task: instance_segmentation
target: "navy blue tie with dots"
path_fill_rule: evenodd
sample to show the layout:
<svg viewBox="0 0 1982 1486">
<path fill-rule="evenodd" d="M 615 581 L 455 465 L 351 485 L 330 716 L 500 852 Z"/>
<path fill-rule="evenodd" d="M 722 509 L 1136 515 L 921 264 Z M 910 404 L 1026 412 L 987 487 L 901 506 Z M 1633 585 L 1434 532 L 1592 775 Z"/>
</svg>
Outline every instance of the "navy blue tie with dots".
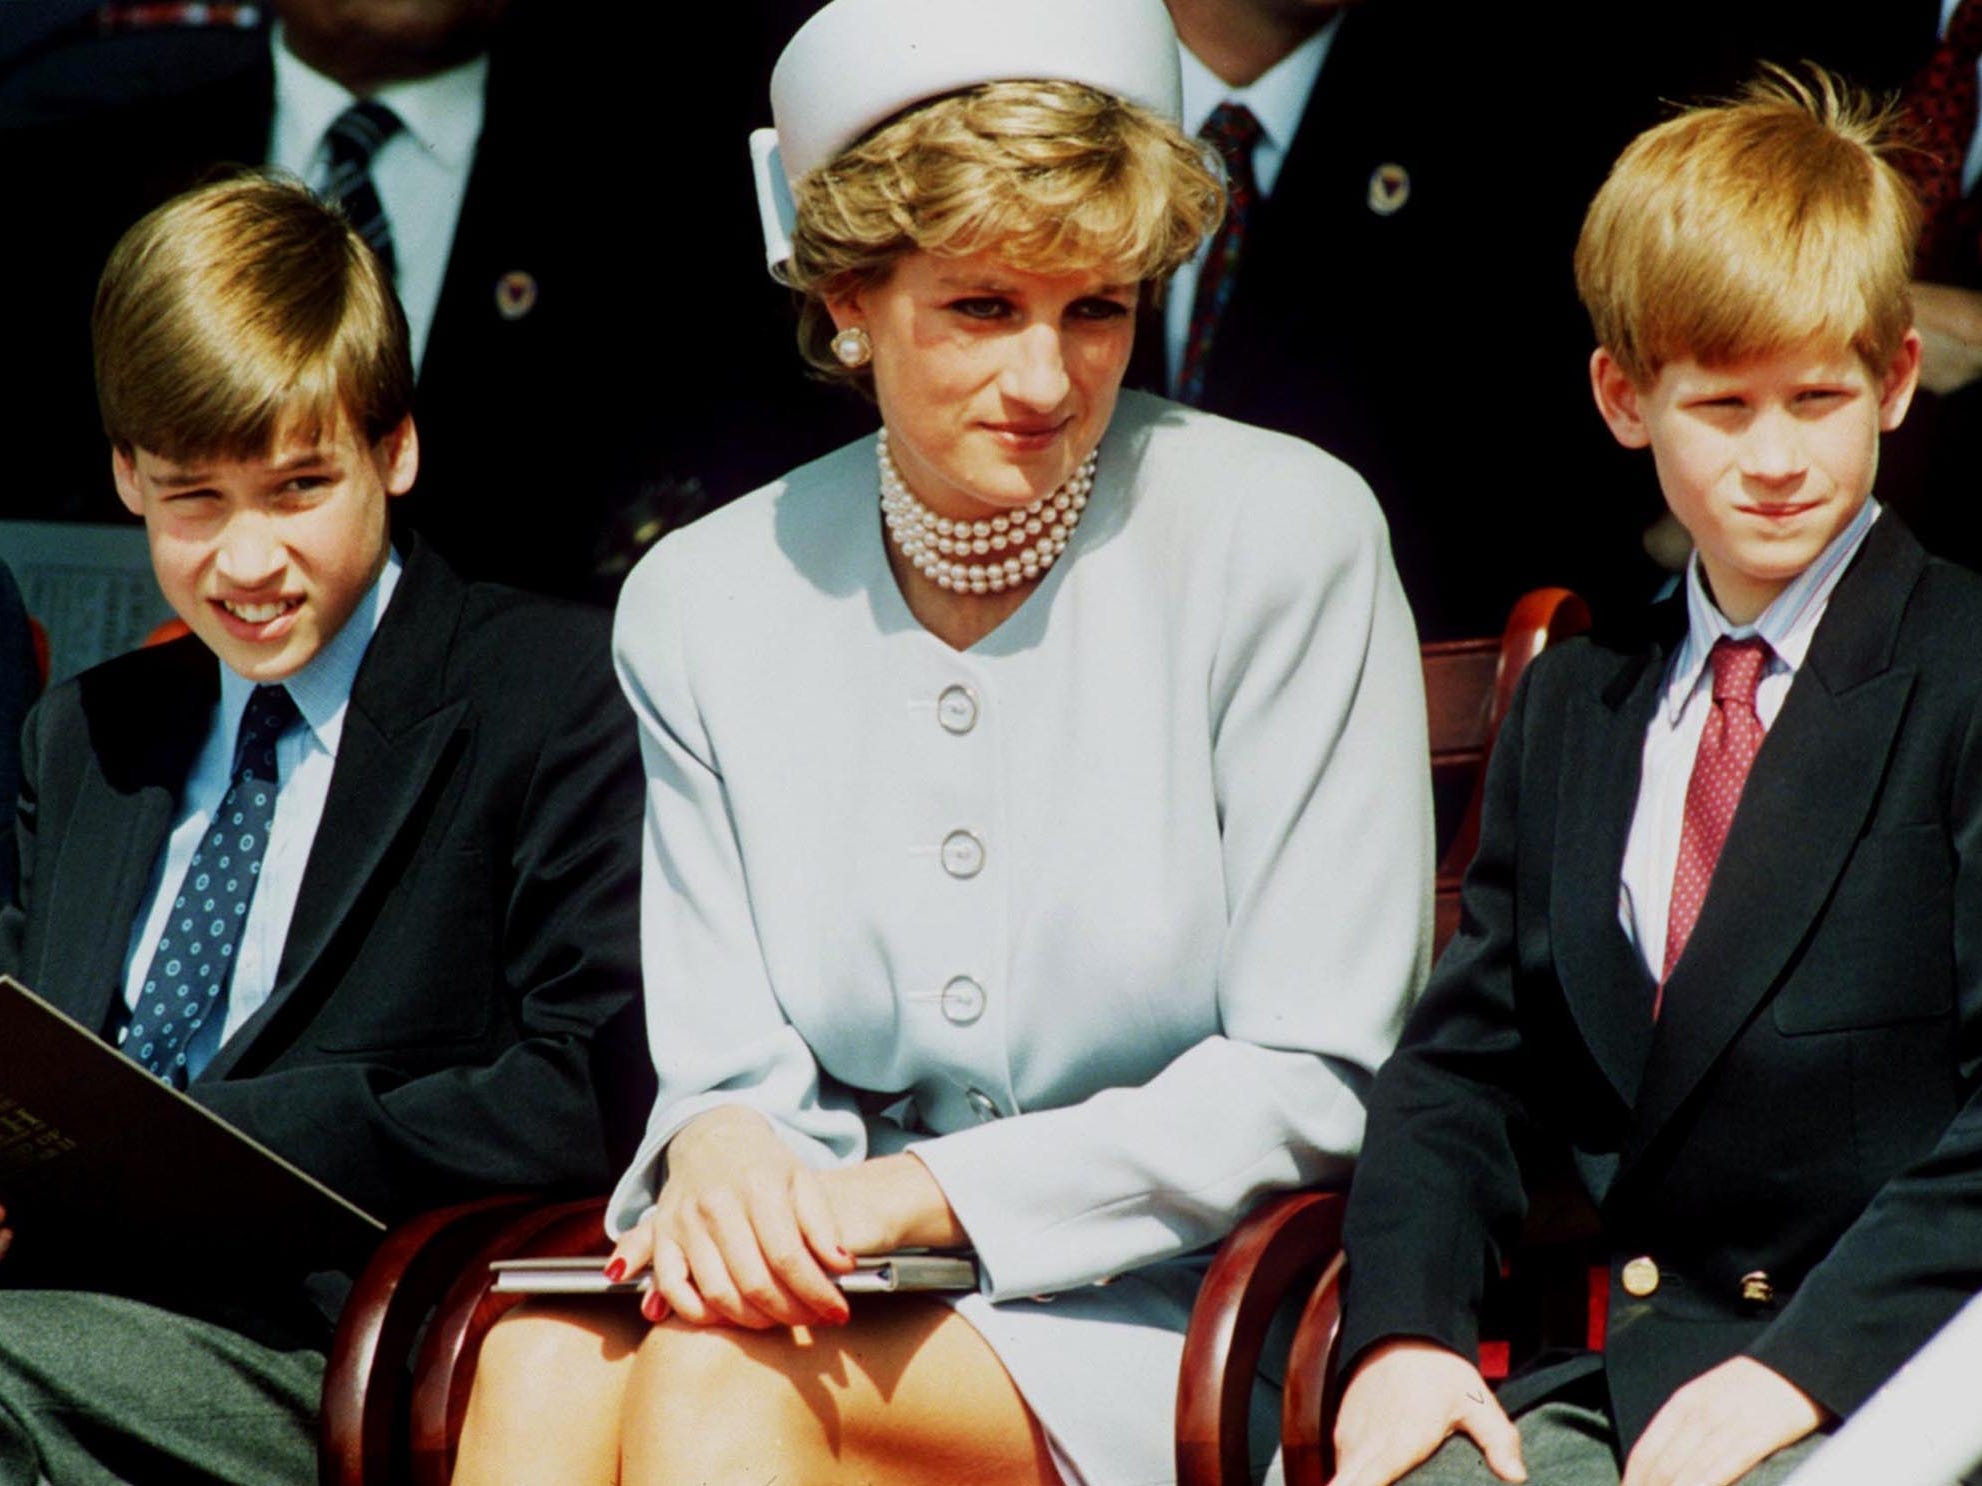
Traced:
<svg viewBox="0 0 1982 1486">
<path fill-rule="evenodd" d="M 227 990 L 237 949 L 258 878 L 275 809 L 278 779 L 276 740 L 301 718 L 286 688 L 279 686 L 256 686 L 245 709 L 230 786 L 186 871 L 121 1047 L 128 1057 L 181 1089 L 206 1061 L 191 1052 L 195 1037 L 206 1024 L 224 1020 Z"/>
</svg>

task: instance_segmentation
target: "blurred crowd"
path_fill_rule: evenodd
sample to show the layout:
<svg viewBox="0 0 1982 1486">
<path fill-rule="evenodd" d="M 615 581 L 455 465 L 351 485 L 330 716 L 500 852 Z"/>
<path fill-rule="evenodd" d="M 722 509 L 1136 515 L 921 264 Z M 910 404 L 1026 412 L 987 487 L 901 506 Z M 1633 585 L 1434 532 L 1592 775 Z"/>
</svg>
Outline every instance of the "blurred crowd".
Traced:
<svg viewBox="0 0 1982 1486">
<path fill-rule="evenodd" d="M 272 163 L 334 193 L 355 177 L 386 237 L 418 360 L 423 472 L 401 515 L 470 575 L 607 602 L 636 556 L 663 532 L 872 426 L 858 398 L 808 379 L 792 346 L 790 297 L 765 275 L 745 149 L 778 44 L 811 7 L 803 0 L 747 0 L 683 7 L 557 5 L 540 0 L 267 0 L 263 3 L 36 0 L 0 7 L 0 157 L 10 192 L 0 277 L 11 289 L 8 442 L 0 518 L 119 520 L 91 389 L 87 325 L 95 276 L 112 241 L 137 216 L 222 163 Z M 1681 100 L 1729 92 L 1763 59 L 1819 61 L 1898 95 L 1967 153 L 1938 185 L 1933 147 L 1921 150 L 1922 190 L 1966 213 L 1976 53 L 1950 0 L 1843 9 L 1765 0 L 1678 0 L 1662 7 L 1493 8 L 1435 0 L 1169 0 L 1185 46 L 1186 123 L 1217 143 L 1240 200 L 1214 275 L 1191 270 L 1145 314 L 1131 381 L 1230 416 L 1290 431 L 1341 455 L 1370 481 L 1387 513 L 1399 566 L 1425 639 L 1496 631 L 1514 596 L 1541 583 L 1577 588 L 1604 618 L 1649 599 L 1684 555 L 1660 515 L 1653 475 L 1613 445 L 1588 404 L 1589 329 L 1572 294 L 1569 251 L 1585 204 L 1622 142 Z M 1930 353 L 1925 404 L 1888 449 L 1879 492 L 1936 550 L 1973 561 L 1960 493 L 1982 466 L 1975 372 L 1982 369 L 1982 237 L 1972 219 L 1929 234 L 1918 306 Z M 1941 46 L 1941 74 L 1967 72 L 1966 123 L 1918 92 Z"/>
</svg>

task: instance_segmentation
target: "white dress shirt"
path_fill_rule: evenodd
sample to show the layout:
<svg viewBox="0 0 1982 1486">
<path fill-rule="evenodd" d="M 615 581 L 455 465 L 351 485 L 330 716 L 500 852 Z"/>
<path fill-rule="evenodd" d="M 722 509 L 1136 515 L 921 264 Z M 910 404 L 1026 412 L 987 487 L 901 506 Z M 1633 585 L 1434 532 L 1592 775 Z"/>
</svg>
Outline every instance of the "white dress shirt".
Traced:
<svg viewBox="0 0 1982 1486">
<path fill-rule="evenodd" d="M 368 96 L 393 110 L 405 126 L 382 145 L 372 162 L 371 176 L 391 230 L 398 291 L 408 322 L 415 368 L 421 363 L 437 305 L 456 226 L 483 123 L 488 59 L 485 55 L 425 78 L 387 84 Z M 329 173 L 324 132 L 359 97 L 294 56 L 284 44 L 279 24 L 272 35 L 276 98 L 266 159 L 320 189 Z"/>
<path fill-rule="evenodd" d="M 1260 200 L 1271 195 L 1341 21 L 1339 11 L 1309 38 L 1247 87 L 1232 88 L 1180 43 L 1182 83 L 1182 124 L 1186 133 L 1196 136 L 1220 102 L 1244 104 L 1261 125 L 1263 134 L 1253 152 L 1253 168 Z M 1164 316 L 1167 385 L 1174 391 L 1180 373 L 1201 266 L 1210 245 L 1208 239 L 1172 279 L 1166 293 Z"/>
<path fill-rule="evenodd" d="M 1725 618 L 1706 592 L 1697 553 L 1689 561 L 1685 582 L 1689 630 L 1668 666 L 1662 697 L 1646 732 L 1637 801 L 1622 866 L 1619 902 L 1620 923 L 1655 979 L 1662 979 L 1672 885 L 1683 827 L 1685 799 L 1704 724 L 1713 704 L 1709 657 L 1718 639 L 1760 636 L 1771 649 L 1757 688 L 1756 710 L 1764 730 L 1772 726 L 1842 574 L 1882 510 L 1878 501 L 1869 498 L 1854 519 L 1751 625 L 1735 625 Z"/>
<path fill-rule="evenodd" d="M 263 862 L 236 953 L 218 1045 L 233 1035 L 265 1002 L 272 991 L 306 863 L 324 810 L 353 681 L 399 578 L 402 563 L 391 553 L 382 574 L 329 643 L 285 683 L 305 725 L 287 731 L 277 744 L 278 792 Z M 125 967 L 124 1003 L 135 1012 L 157 944 L 165 931 L 173 897 L 231 782 L 236 740 L 249 698 L 256 684 L 220 666 L 220 694 L 206 738 L 188 774 L 165 846 L 154 865 L 143 911 L 132 925 Z"/>
</svg>

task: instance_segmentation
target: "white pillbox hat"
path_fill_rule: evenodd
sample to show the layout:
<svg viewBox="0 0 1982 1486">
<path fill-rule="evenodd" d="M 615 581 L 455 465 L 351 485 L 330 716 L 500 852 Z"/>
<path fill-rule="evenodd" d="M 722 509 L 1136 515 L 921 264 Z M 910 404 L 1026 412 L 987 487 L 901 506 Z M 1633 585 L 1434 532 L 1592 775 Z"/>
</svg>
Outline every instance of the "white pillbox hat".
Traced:
<svg viewBox="0 0 1982 1486">
<path fill-rule="evenodd" d="M 750 140 L 768 263 L 774 272 L 790 255 L 794 214 L 790 187 L 813 169 L 828 162 L 872 128 L 915 104 L 990 81 L 1033 79 L 1077 82 L 1118 96 L 1175 121 L 1182 111 L 1177 38 L 1162 0 L 831 0 L 801 27 L 778 59 L 771 81 L 773 129 L 758 129 Z"/>
</svg>

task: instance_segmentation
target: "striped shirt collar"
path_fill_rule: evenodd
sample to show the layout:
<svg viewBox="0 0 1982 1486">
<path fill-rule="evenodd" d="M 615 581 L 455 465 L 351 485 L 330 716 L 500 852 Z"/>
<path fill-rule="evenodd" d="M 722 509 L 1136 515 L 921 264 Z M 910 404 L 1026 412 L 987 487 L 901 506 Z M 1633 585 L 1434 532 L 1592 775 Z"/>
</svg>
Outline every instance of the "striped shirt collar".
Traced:
<svg viewBox="0 0 1982 1486">
<path fill-rule="evenodd" d="M 1685 586 L 1688 621 L 1686 637 L 1676 653 L 1668 679 L 1665 701 L 1669 723 L 1676 726 L 1688 700 L 1701 680 L 1714 644 L 1721 638 L 1742 639 L 1757 635 L 1768 644 L 1772 653 L 1769 670 L 1799 670 L 1834 588 L 1882 511 L 1879 501 L 1869 497 L 1856 515 L 1808 567 L 1786 586 L 1754 622 L 1742 625 L 1731 624 L 1707 595 L 1697 551 L 1688 562 Z"/>
</svg>

